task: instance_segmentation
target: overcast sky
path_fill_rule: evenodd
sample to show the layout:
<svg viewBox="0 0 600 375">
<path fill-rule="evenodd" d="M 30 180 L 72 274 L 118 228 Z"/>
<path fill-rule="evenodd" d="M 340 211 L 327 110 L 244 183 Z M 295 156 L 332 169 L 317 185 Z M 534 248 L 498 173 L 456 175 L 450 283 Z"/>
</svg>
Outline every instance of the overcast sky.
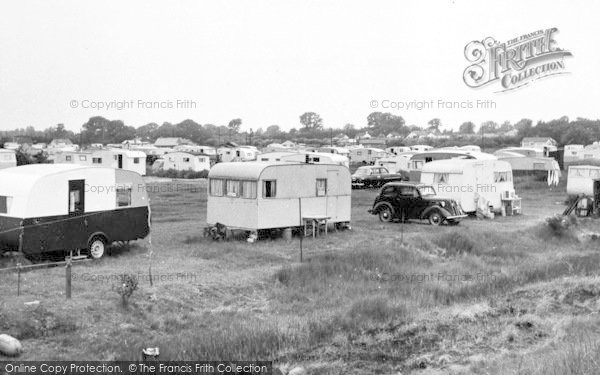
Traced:
<svg viewBox="0 0 600 375">
<path fill-rule="evenodd" d="M 340 127 L 347 123 L 364 126 L 368 114 L 377 109 L 403 116 L 408 124 L 423 126 L 434 116 L 442 119 L 443 128 L 455 128 L 468 119 L 478 124 L 486 120 L 515 122 L 522 118 L 549 120 L 560 116 L 600 118 L 600 26 L 597 20 L 600 7 L 595 1 L 360 1 L 127 1 L 40 1 L 3 1 L 0 6 L 0 130 L 31 126 L 41 129 L 61 123 L 76 132 L 89 117 L 99 115 L 137 127 L 150 122 L 177 122 L 190 118 L 202 124 L 226 124 L 233 118 L 243 118 L 243 129 L 280 125 L 284 130 L 299 126 L 299 115 L 309 110 L 320 114 L 326 127 Z M 564 61 L 570 74 L 542 79 L 514 92 L 496 93 L 498 86 L 475 89 L 467 87 L 462 78 L 464 69 L 469 65 L 463 54 L 466 43 L 491 36 L 503 42 L 535 30 L 558 27 L 557 45 L 574 55 Z M 380 108 L 383 101 L 472 101 L 495 100 L 496 109 L 448 109 L 400 110 Z M 116 110 L 86 108 L 97 102 L 132 101 L 133 107 Z M 158 109 L 139 108 L 140 102 L 171 102 L 174 108 Z M 177 108 L 177 100 L 196 102 L 196 108 Z M 380 106 L 373 110 L 371 100 L 377 100 Z"/>
</svg>

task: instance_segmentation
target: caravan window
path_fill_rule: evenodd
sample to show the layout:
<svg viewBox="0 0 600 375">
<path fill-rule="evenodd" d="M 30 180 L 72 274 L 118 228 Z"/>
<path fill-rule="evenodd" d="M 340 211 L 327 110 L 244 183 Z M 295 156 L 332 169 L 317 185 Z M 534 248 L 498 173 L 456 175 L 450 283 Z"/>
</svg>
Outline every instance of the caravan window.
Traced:
<svg viewBox="0 0 600 375">
<path fill-rule="evenodd" d="M 140 158 L 134 158 L 133 161 L 134 164 L 139 164 Z"/>
<path fill-rule="evenodd" d="M 257 195 L 257 182 L 255 181 L 242 181 L 242 198 L 249 199 L 256 199 Z"/>
<path fill-rule="evenodd" d="M 117 187 L 116 192 L 116 197 L 117 207 L 131 206 L 131 191 L 132 191 L 131 187 Z"/>
<path fill-rule="evenodd" d="M 230 197 L 236 197 L 240 196 L 240 181 L 236 180 L 227 180 L 226 183 L 226 195 Z"/>
<path fill-rule="evenodd" d="M 0 196 L 0 214 L 6 214 L 8 213 L 8 209 L 9 197 L 5 196 Z"/>
<path fill-rule="evenodd" d="M 71 161 L 72 160 L 72 156 L 68 155 L 66 156 L 65 157 L 65 161 Z"/>
<path fill-rule="evenodd" d="M 494 182 L 498 183 L 499 182 L 508 182 L 512 181 L 512 172 L 510 171 L 506 171 L 504 172 L 494 172 Z"/>
<path fill-rule="evenodd" d="M 190 161 L 190 158 L 183 158 L 183 161 L 187 163 L 191 162 Z"/>
<path fill-rule="evenodd" d="M 327 193 L 327 179 L 316 179 L 316 196 L 325 196 Z"/>
<path fill-rule="evenodd" d="M 449 181 L 449 173 L 434 173 L 434 175 L 433 182 L 437 184 L 447 184 Z"/>
<path fill-rule="evenodd" d="M 276 180 L 266 180 L 264 181 L 263 182 L 263 197 L 266 198 L 272 198 L 276 197 Z"/>
<path fill-rule="evenodd" d="M 102 158 L 92 158 L 92 163 L 95 164 L 101 164 L 102 162 Z"/>
<path fill-rule="evenodd" d="M 224 195 L 224 180 L 222 179 L 211 179 L 209 188 L 210 190 L 210 195 L 213 196 L 217 196 L 219 197 Z"/>
<path fill-rule="evenodd" d="M 80 155 L 79 158 L 80 161 L 86 161 L 87 159 L 88 158 L 84 155 Z"/>
</svg>

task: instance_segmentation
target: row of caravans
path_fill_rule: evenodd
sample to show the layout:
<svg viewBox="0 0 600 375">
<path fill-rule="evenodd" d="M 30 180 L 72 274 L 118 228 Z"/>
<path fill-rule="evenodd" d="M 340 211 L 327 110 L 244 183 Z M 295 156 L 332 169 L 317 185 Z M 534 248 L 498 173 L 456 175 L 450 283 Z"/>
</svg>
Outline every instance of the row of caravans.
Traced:
<svg viewBox="0 0 600 375">
<path fill-rule="evenodd" d="M 7 251 L 21 252 L 31 258 L 47 252 L 63 251 L 87 252 L 93 259 L 104 256 L 106 246 L 116 241 L 129 241 L 145 238 L 150 230 L 150 210 L 146 187 L 140 174 L 122 169 L 63 164 L 37 164 L 3 169 L 0 174 L 0 253 Z M 264 163 L 266 162 L 241 162 L 219 163 L 210 170 L 208 188 L 207 223 L 255 232 L 264 229 L 301 227 L 306 220 L 325 219 L 331 225 L 348 225 L 351 218 L 351 179 L 349 170 L 346 166 L 335 164 L 310 164 L 294 162 Z"/>
<path fill-rule="evenodd" d="M 121 149 L 100 149 L 98 150 L 63 152 L 56 153 L 53 158 L 54 164 L 69 164 L 94 166 L 128 170 L 138 173 L 142 176 L 146 174 L 146 161 L 147 155 L 140 151 Z"/>
</svg>

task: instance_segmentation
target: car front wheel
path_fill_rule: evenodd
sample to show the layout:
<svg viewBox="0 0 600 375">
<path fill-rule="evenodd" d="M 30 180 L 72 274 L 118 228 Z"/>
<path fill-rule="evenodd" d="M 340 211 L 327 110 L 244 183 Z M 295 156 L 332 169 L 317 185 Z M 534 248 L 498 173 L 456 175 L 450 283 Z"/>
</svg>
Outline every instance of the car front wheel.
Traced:
<svg viewBox="0 0 600 375">
<path fill-rule="evenodd" d="M 428 217 L 429 223 L 432 225 L 436 226 L 441 225 L 444 221 L 445 219 L 443 215 L 438 211 L 433 211 Z"/>
<path fill-rule="evenodd" d="M 391 222 L 393 218 L 393 212 L 392 208 L 386 205 L 382 207 L 381 207 L 378 212 L 379 220 L 382 222 Z"/>
</svg>

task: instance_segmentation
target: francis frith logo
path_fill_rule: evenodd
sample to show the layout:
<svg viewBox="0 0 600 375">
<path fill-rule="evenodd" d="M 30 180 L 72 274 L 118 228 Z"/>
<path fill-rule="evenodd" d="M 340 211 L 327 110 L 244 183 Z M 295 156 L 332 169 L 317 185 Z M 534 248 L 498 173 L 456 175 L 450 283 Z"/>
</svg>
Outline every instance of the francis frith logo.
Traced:
<svg viewBox="0 0 600 375">
<path fill-rule="evenodd" d="M 466 58 L 471 64 L 464 70 L 463 79 L 468 87 L 477 88 L 496 83 L 500 85 L 498 92 L 513 90 L 524 86 L 538 79 L 567 73 L 564 59 L 573 55 L 569 51 L 559 48 L 555 38 L 558 28 L 550 28 L 543 30 L 538 30 L 504 42 L 500 42 L 491 37 L 486 38 L 480 41 L 473 41 L 466 45 L 464 52 Z"/>
</svg>

